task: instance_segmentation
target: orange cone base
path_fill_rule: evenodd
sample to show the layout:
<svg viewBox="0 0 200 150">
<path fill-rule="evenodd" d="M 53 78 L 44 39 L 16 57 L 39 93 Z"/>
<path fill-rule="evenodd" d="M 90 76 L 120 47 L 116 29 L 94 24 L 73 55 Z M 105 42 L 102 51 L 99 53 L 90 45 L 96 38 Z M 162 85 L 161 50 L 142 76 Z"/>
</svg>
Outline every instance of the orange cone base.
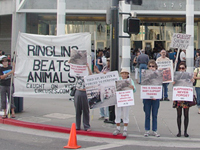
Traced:
<svg viewBox="0 0 200 150">
<path fill-rule="evenodd" d="M 66 145 L 68 146 L 64 146 L 64 148 L 71 149 L 77 149 L 82 147 L 77 145 L 76 146 L 72 146 Z"/>
</svg>

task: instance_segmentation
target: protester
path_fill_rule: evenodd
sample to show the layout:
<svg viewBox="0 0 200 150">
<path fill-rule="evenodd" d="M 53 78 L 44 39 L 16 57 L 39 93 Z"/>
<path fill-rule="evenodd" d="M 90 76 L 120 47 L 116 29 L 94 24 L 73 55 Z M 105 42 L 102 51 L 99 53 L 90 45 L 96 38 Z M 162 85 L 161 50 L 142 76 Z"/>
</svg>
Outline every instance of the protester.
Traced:
<svg viewBox="0 0 200 150">
<path fill-rule="evenodd" d="M 186 62 L 186 50 L 183 49 L 180 54 L 180 58 L 181 62 Z"/>
<path fill-rule="evenodd" d="M 196 91 L 197 100 L 198 114 L 200 114 L 200 67 L 197 67 L 194 71 L 194 76 L 193 77 L 196 81 L 195 89 Z"/>
<path fill-rule="evenodd" d="M 104 107 L 100 108 L 100 116 L 99 120 L 104 120 L 105 123 L 108 122 L 109 116 L 109 112 L 108 107 Z M 102 72 L 99 71 L 97 66 L 94 66 L 94 71 L 97 73 L 104 73 L 105 74 L 110 71 L 110 58 L 107 58 L 107 63 L 105 67 L 104 65 L 104 68 L 100 71 Z"/>
<path fill-rule="evenodd" d="M 150 135 L 150 120 L 151 110 L 152 112 L 152 126 L 153 136 L 160 137 L 160 135 L 157 131 L 157 118 L 159 106 L 160 104 L 159 99 L 143 99 L 143 105 L 144 105 L 143 109 L 145 113 L 145 131 L 144 136 L 147 137 Z M 154 71 L 157 70 L 157 65 L 155 61 L 156 60 L 150 60 L 148 64 L 148 67 L 149 69 Z"/>
<path fill-rule="evenodd" d="M 123 119 L 124 127 L 123 134 L 121 135 L 126 136 L 127 136 L 127 128 L 129 121 L 129 110 L 130 106 L 120 107 L 115 106 L 115 117 L 116 115 L 115 121 L 116 125 L 116 129 L 113 133 L 113 135 L 118 135 L 120 132 L 120 128 L 121 116 L 123 110 Z M 123 68 L 122 69 L 120 73 L 121 75 L 120 80 L 127 79 L 128 79 L 130 74 L 129 75 L 129 71 Z M 133 84 L 129 86 L 132 90 L 133 88 L 133 92 L 136 92 L 136 88 L 132 79 L 131 80 L 131 84 Z"/>
<path fill-rule="evenodd" d="M 168 87 L 169 83 L 164 83 L 162 84 L 163 88 L 162 93 L 162 99 L 161 97 L 160 101 L 164 101 L 162 100 L 166 101 L 170 101 L 168 98 Z M 163 61 L 169 61 L 171 60 L 167 57 L 166 56 L 166 50 L 161 50 L 161 56 L 158 58 L 157 58 L 156 62 Z"/>
<path fill-rule="evenodd" d="M 76 114 L 76 130 L 80 130 L 81 128 L 81 116 L 83 113 L 83 126 L 85 131 L 91 131 L 90 126 L 89 109 L 89 105 L 86 93 L 85 83 L 84 80 L 84 76 L 77 76 L 76 79 L 77 77 L 76 87 L 76 91 L 74 97 L 74 103 Z M 88 70 L 90 76 L 91 74 L 92 76 L 92 72 L 88 64 L 87 65 Z M 70 60 L 67 62 L 70 63 Z"/>
<path fill-rule="evenodd" d="M 102 50 L 99 50 L 98 55 L 96 62 L 96 65 L 98 68 L 100 72 L 103 68 L 103 64 L 102 60 L 103 52 Z"/>
<path fill-rule="evenodd" d="M 1 87 L 1 106 L 4 112 L 4 115 L 2 117 L 3 119 L 7 118 L 6 111 L 7 113 L 7 98 L 6 98 L 8 95 L 8 100 L 11 101 L 11 114 L 12 112 L 11 118 L 15 118 L 15 114 L 14 110 L 15 108 L 13 96 L 12 97 L 13 91 L 13 85 L 9 85 L 11 84 L 11 74 L 15 73 L 14 72 L 14 67 L 10 66 L 8 64 L 9 59 L 6 56 L 2 58 L 1 62 L 3 65 L 3 67 L 0 67 L 0 71 Z M 10 88 L 12 89 L 11 93 L 10 92 Z M 11 98 L 10 99 L 10 94 L 11 94 Z"/>
<path fill-rule="evenodd" d="M 200 52 L 196 52 L 195 63 L 195 68 L 199 67 L 200 59 Z"/>
<path fill-rule="evenodd" d="M 187 135 L 187 131 L 189 120 L 189 102 L 185 101 L 174 101 L 173 104 L 173 108 L 176 108 L 177 110 L 177 120 L 178 132 L 177 137 L 180 137 L 181 135 L 181 122 L 182 112 L 182 108 L 184 111 L 184 135 L 185 137 L 189 137 L 188 133 Z M 182 61 L 179 65 L 179 67 L 178 67 L 180 72 L 185 72 L 186 70 L 186 64 L 183 62 Z M 175 84 L 175 83 L 176 82 L 172 83 Z"/>
<path fill-rule="evenodd" d="M 149 60 L 149 56 L 145 54 L 145 50 L 141 49 L 143 50 L 141 50 L 142 54 L 138 56 L 137 61 L 138 65 L 139 63 L 140 75 L 140 80 L 139 85 L 141 82 L 141 70 L 143 69 L 147 69 L 147 65 Z"/>
<path fill-rule="evenodd" d="M 138 51 L 137 50 L 136 55 L 133 61 L 134 62 L 135 72 L 135 78 L 137 83 L 139 83 L 138 78 L 139 67 L 139 63 L 137 63 L 138 56 L 140 55 L 140 52 Z"/>
</svg>

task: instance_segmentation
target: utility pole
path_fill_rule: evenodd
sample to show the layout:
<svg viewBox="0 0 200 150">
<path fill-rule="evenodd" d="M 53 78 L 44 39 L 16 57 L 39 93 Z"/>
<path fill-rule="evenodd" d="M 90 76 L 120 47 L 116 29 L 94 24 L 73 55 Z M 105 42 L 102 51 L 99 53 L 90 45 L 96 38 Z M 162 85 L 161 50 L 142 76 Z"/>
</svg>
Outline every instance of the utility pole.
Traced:
<svg viewBox="0 0 200 150">
<path fill-rule="evenodd" d="M 112 25 L 111 32 L 112 30 L 111 37 L 111 55 L 110 53 L 111 61 L 111 71 L 119 70 L 118 69 L 119 64 L 118 66 L 119 61 L 118 63 L 119 55 L 119 0 L 112 0 L 111 13 L 111 19 L 112 17 L 111 23 L 112 21 Z M 114 123 L 115 117 L 115 106 L 109 106 L 109 122 L 110 120 L 113 124 Z"/>
</svg>

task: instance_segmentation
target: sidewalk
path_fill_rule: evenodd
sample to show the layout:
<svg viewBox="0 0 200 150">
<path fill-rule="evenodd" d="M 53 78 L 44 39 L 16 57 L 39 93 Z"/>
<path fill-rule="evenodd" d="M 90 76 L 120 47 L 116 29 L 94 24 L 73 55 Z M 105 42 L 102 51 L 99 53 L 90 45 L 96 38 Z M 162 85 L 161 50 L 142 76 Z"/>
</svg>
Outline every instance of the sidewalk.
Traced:
<svg viewBox="0 0 200 150">
<path fill-rule="evenodd" d="M 4 120 L 6 124 L 17 125 L 15 124 L 22 121 L 28 123 L 30 127 L 35 125 L 34 123 L 40 124 L 40 129 L 51 126 L 55 126 L 54 130 L 57 131 L 60 127 L 60 132 L 64 132 L 64 128 L 70 130 L 71 126 L 75 121 L 75 111 L 73 102 L 66 99 L 42 99 L 28 98 L 24 98 L 24 108 L 22 113 L 17 113 L 15 119 L 4 119 L 0 119 L 0 123 L 3 123 Z M 171 99 L 172 95 L 172 84 L 170 84 L 168 90 L 169 88 L 169 97 L 170 101 L 161 101 L 159 110 L 158 119 L 158 131 L 162 137 L 176 137 L 177 132 L 176 115 L 176 109 L 172 108 L 172 103 Z M 128 126 L 128 135 L 135 135 L 142 136 L 144 132 L 144 119 L 143 104 L 140 98 L 140 85 L 134 80 L 137 90 L 134 96 L 135 100 L 135 105 L 131 106 L 130 113 L 130 122 Z M 99 133 L 99 137 L 107 137 L 108 135 L 112 136 L 112 132 L 115 130 L 115 125 L 111 124 L 104 123 L 103 120 L 98 120 L 99 116 L 99 109 L 95 109 L 90 111 L 91 121 L 91 127 L 92 131 L 91 133 L 84 131 L 77 132 L 77 134 L 83 134 L 87 135 L 92 134 L 92 136 Z M 200 116 L 196 107 L 192 107 L 189 112 L 190 116 L 188 129 L 188 133 L 191 138 L 200 138 L 199 130 L 200 120 Z M 183 122 L 184 120 L 182 115 L 182 134 L 184 131 Z M 134 74 L 131 74 L 132 79 L 134 79 Z M 20 124 L 20 126 L 27 127 L 26 125 Z M 68 133 L 68 131 L 65 132 Z"/>
</svg>

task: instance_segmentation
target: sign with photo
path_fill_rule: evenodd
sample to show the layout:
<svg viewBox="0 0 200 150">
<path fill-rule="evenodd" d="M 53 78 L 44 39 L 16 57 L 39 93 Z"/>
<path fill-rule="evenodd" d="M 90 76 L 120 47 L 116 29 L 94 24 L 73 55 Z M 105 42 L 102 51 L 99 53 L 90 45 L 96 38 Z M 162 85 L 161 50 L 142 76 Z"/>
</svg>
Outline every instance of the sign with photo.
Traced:
<svg viewBox="0 0 200 150">
<path fill-rule="evenodd" d="M 179 33 L 174 33 L 172 37 L 171 43 L 170 47 L 172 48 L 187 49 L 189 45 L 191 35 Z"/>
<path fill-rule="evenodd" d="M 132 86 L 131 82 L 131 78 L 127 78 L 129 79 L 124 79 L 115 81 L 116 87 L 117 93 L 116 91 L 117 101 L 117 106 L 120 107 L 134 105 L 134 102 L 133 89 L 130 88 L 131 84 Z"/>
<path fill-rule="evenodd" d="M 88 100 L 90 108 L 91 109 L 98 108 L 115 105 L 116 103 L 116 95 L 115 80 L 116 82 L 119 78 L 119 76 L 118 71 L 114 71 L 104 74 L 96 74 L 88 76 L 87 76 L 84 78 L 86 90 Z"/>
<path fill-rule="evenodd" d="M 79 50 L 73 49 L 71 50 L 70 61 L 70 75 L 73 76 L 84 76 L 88 75 L 88 70 L 86 64 L 87 66 L 87 51 L 85 50 Z"/>
<path fill-rule="evenodd" d="M 14 96 L 25 97 L 33 97 L 52 98 L 56 99 L 61 98 L 70 98 L 70 90 L 72 86 L 76 83 L 76 78 L 70 75 L 70 66 L 68 62 L 70 55 L 72 49 L 81 50 L 87 50 L 87 55 L 91 56 L 90 55 L 91 51 L 91 33 L 81 33 L 69 34 L 58 36 L 51 36 L 31 34 L 23 33 L 19 33 L 18 39 L 16 47 L 16 60 L 14 80 L 15 87 L 15 91 Z M 88 56 L 88 61 L 86 62 L 91 62 Z"/>
<path fill-rule="evenodd" d="M 174 79 L 173 75 L 174 77 L 173 72 L 173 64 L 172 60 L 168 60 L 170 61 L 158 61 L 156 62 L 158 66 L 158 70 L 161 70 L 162 71 L 163 79 L 163 83 L 168 83 L 173 82 L 173 77 Z"/>
<path fill-rule="evenodd" d="M 161 70 L 154 70 L 156 71 L 148 70 L 142 70 L 142 78 L 141 83 L 140 98 L 143 99 L 161 99 L 162 97 L 162 85 L 163 79 Z"/>
<path fill-rule="evenodd" d="M 174 77 L 174 81 L 175 83 L 174 82 L 173 93 L 173 101 L 193 101 L 193 75 L 192 73 L 177 71 L 179 72 L 175 72 Z"/>
</svg>

